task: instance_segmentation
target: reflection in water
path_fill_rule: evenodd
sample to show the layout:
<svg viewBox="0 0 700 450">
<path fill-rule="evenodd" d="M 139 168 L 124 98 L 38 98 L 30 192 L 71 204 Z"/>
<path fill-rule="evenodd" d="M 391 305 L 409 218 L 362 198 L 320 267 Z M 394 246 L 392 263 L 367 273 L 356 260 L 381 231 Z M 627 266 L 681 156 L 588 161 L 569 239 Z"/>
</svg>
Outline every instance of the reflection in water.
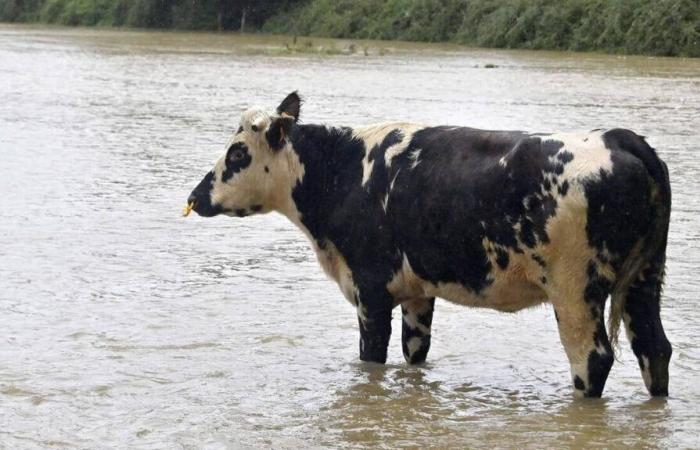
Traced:
<svg viewBox="0 0 700 450">
<path fill-rule="evenodd" d="M 384 366 L 375 364 L 356 364 L 355 381 L 347 389 L 337 393 L 337 399 L 326 410 L 330 416 L 329 429 L 342 433 L 341 442 L 367 444 L 382 442 L 390 442 L 394 445 L 403 445 L 423 441 L 422 437 L 429 436 L 435 437 L 449 433 L 448 421 L 442 420 L 454 416 L 454 408 L 441 402 L 440 382 L 426 380 L 424 371 L 429 370 L 429 366 L 423 367 Z"/>
<path fill-rule="evenodd" d="M 698 126 L 700 67 L 698 60 L 538 52 L 476 50 L 451 46 L 369 43 L 385 49 L 384 56 L 283 55 L 277 50 L 286 38 L 222 34 L 164 33 L 0 26 L 0 246 L 0 448 L 316 448 L 475 447 L 516 448 L 700 448 L 698 313 L 700 234 L 700 171 Z M 601 401 L 574 401 L 551 307 L 539 307 L 511 315 L 437 303 L 428 365 L 405 367 L 396 331 L 386 367 L 357 363 L 357 318 L 336 288 L 324 276 L 302 234 L 277 215 L 243 219 L 179 217 L 185 198 L 220 153 L 243 108 L 254 104 L 274 106 L 293 88 L 305 95 L 304 121 L 347 125 L 392 119 L 541 131 L 626 126 L 646 136 L 668 162 L 675 195 L 662 319 L 674 348 L 671 370 L 671 397 L 666 401 L 648 400 L 635 360 L 624 338 Z"/>
<path fill-rule="evenodd" d="M 627 448 L 650 448 L 661 447 L 672 431 L 670 409 L 665 399 L 652 399 L 610 408 L 608 399 L 573 399 L 569 397 L 539 398 L 510 391 L 498 393 L 468 384 L 458 388 L 443 387 L 440 381 L 430 381 L 431 366 L 419 367 L 387 366 L 357 364 L 352 383 L 348 388 L 336 392 L 336 400 L 322 410 L 319 420 L 333 437 L 334 441 L 354 445 L 372 446 L 382 442 L 386 448 L 404 445 L 427 446 L 442 442 L 461 447 L 481 446 L 486 442 L 516 444 L 519 436 L 525 442 L 536 443 L 538 448 L 571 448 L 623 446 Z"/>
</svg>

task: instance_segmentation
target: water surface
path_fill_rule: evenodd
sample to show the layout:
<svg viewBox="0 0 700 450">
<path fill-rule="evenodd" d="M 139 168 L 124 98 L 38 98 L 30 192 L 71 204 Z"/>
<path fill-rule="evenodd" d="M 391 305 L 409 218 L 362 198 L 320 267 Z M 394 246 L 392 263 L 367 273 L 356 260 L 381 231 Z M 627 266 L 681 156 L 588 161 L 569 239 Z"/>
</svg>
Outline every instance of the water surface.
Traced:
<svg viewBox="0 0 700 450">
<path fill-rule="evenodd" d="M 475 447 L 522 448 L 700 448 L 700 348 L 698 344 L 700 235 L 700 60 L 540 52 L 477 50 L 451 46 L 367 43 L 369 55 L 286 54 L 283 48 L 289 38 L 0 26 L 0 36 L 0 410 L 0 448 L 316 448 Z M 184 199 L 220 154 L 244 107 L 256 104 L 272 107 L 295 88 L 304 96 L 303 121 L 345 125 L 404 119 L 428 123 L 539 131 L 626 127 L 646 136 L 670 167 L 674 196 L 663 319 L 674 349 L 669 400 L 649 400 L 625 337 L 602 400 L 573 401 L 568 366 L 549 305 L 510 314 L 437 303 L 432 347 L 426 367 L 406 367 L 400 349 L 400 316 L 394 312 L 394 334 L 386 366 L 359 364 L 356 313 L 322 272 L 302 233 L 276 214 L 246 219 L 179 217 Z M 345 49 L 350 43 L 314 40 L 311 47 Z"/>
</svg>

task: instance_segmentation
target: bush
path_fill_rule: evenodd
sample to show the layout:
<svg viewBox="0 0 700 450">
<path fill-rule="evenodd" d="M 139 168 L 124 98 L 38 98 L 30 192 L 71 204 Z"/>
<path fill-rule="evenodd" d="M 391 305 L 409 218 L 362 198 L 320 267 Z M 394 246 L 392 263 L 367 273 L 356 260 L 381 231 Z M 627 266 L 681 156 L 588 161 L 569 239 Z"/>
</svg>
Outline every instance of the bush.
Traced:
<svg viewBox="0 0 700 450">
<path fill-rule="evenodd" d="M 0 21 L 40 21 L 73 25 L 103 25 L 195 29 L 238 29 L 246 16 L 247 29 L 297 35 L 439 42 L 450 41 L 471 45 L 494 47 L 572 50 L 592 50 L 659 55 L 700 56 L 700 1 L 696 0 L 0 0 Z"/>
</svg>

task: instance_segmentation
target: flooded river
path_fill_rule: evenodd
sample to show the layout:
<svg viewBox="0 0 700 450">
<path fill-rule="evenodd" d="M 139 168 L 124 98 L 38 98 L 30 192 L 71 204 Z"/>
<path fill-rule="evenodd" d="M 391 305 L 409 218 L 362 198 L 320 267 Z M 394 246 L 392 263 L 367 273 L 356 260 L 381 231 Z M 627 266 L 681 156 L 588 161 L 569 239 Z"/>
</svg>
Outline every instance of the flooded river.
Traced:
<svg viewBox="0 0 700 450">
<path fill-rule="evenodd" d="M 285 51 L 286 38 L 0 26 L 0 448 L 44 448 L 344 448 L 446 447 L 459 448 L 700 448 L 700 60 L 667 59 L 544 52 L 474 50 L 460 47 L 360 42 L 355 54 L 318 55 L 316 46 L 344 51 L 350 43 L 315 40 L 295 55 Z M 394 312 L 394 332 L 387 366 L 359 364 L 356 313 L 322 272 L 304 236 L 281 216 L 206 219 L 180 216 L 184 200 L 221 152 L 244 107 L 255 104 L 272 107 L 295 88 L 305 97 L 303 120 L 348 125 L 395 119 L 441 124 L 540 131 L 628 127 L 648 137 L 670 167 L 674 196 L 663 318 L 673 349 L 669 400 L 649 400 L 626 337 L 601 400 L 573 400 L 568 366 L 549 305 L 513 314 L 458 307 L 439 300 L 433 327 L 433 345 L 427 366 L 405 366 L 400 347 L 400 315 Z"/>
</svg>

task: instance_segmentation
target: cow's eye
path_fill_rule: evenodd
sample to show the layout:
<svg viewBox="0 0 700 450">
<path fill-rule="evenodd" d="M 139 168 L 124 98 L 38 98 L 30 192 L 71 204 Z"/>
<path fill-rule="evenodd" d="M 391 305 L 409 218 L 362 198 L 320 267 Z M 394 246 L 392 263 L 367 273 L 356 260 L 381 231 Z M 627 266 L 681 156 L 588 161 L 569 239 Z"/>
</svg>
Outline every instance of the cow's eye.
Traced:
<svg viewBox="0 0 700 450">
<path fill-rule="evenodd" d="M 230 159 L 233 161 L 239 161 L 243 159 L 244 157 L 245 156 L 243 151 L 239 149 L 237 149 L 232 152 Z"/>
</svg>

